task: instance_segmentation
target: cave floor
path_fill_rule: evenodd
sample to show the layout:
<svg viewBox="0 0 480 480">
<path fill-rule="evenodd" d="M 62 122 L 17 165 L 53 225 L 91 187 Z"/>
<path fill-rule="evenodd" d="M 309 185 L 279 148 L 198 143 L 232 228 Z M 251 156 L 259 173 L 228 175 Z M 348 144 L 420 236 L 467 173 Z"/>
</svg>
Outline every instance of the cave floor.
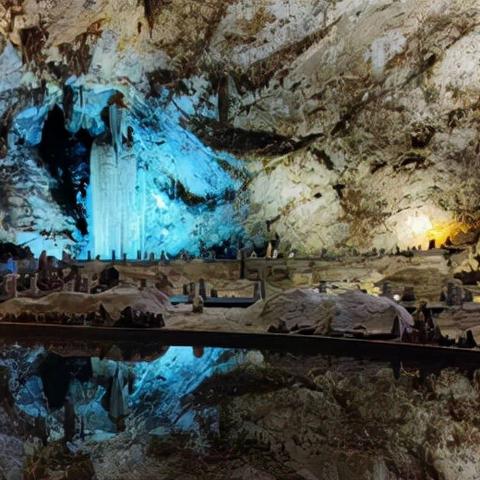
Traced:
<svg viewBox="0 0 480 480">
<path fill-rule="evenodd" d="M 277 353 L 263 349 L 163 346 L 146 341 L 142 349 L 106 338 L 99 342 L 78 339 L 74 342 L 61 335 L 51 339 L 2 340 L 0 347 L 0 439 L 5 446 L 0 455 L 0 479 L 91 480 L 182 479 L 201 480 L 352 480 L 458 479 L 477 480 L 480 476 L 480 426 L 477 421 L 480 393 L 477 367 L 453 369 L 444 362 L 430 363 L 422 357 L 413 362 L 386 362 L 312 354 L 296 351 Z M 197 334 L 208 331 L 214 334 L 263 334 L 281 317 L 294 323 L 300 318 L 315 318 L 319 327 L 333 312 L 345 307 L 369 324 L 370 331 L 391 332 L 391 313 L 375 308 L 365 317 L 361 305 L 381 305 L 381 298 L 361 293 L 361 289 L 378 295 L 382 282 L 390 282 L 396 294 L 413 285 L 418 297 L 436 303 L 444 282 L 455 273 L 443 255 L 433 254 L 410 257 L 385 257 L 328 262 L 313 259 L 289 261 L 249 260 L 245 266 L 245 278 L 240 279 L 241 262 L 198 262 L 142 265 L 118 264 L 120 286 L 96 295 L 60 291 L 34 300 L 22 296 L 0 304 L 0 312 L 69 312 L 75 315 L 103 307 L 115 319 L 126 306 L 164 315 L 166 330 Z M 204 308 L 202 313 L 194 313 L 188 304 L 173 306 L 157 284 L 167 279 L 171 295 L 181 294 L 184 285 L 202 279 L 222 297 L 250 297 L 257 282 L 264 282 L 267 298 L 245 309 Z M 455 337 L 471 329 L 476 339 L 480 337 L 480 304 L 468 303 L 440 312 L 436 319 L 443 332 Z M 66 385 L 64 394 L 72 401 L 76 416 L 73 439 L 65 444 L 65 409 L 51 406 L 49 395 L 59 393 L 44 382 L 45 371 L 54 376 L 49 385 Z M 120 370 L 132 375 L 132 383 L 123 391 L 126 414 L 114 418 L 104 403 Z M 326 303 L 332 309 L 323 311 L 316 288 L 321 283 L 327 286 Z M 342 306 L 341 293 L 352 300 Z M 59 368 L 44 368 L 47 359 Z M 100 268 L 94 261 L 84 271 Z M 48 435 L 38 426 L 47 423 Z"/>
</svg>

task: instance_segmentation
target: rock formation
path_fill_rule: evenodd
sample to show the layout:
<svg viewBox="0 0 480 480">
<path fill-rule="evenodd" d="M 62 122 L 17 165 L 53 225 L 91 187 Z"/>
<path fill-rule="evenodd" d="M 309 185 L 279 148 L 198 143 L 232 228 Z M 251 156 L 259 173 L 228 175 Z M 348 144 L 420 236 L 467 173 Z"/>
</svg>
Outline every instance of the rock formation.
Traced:
<svg viewBox="0 0 480 480">
<path fill-rule="evenodd" d="M 80 169 L 88 166 L 79 151 L 89 145 L 83 130 L 99 144 L 115 144 L 106 130 L 105 108 L 114 104 L 125 111 L 127 122 L 116 131 L 117 145 L 137 162 L 137 188 L 136 207 L 144 224 L 135 225 L 136 246 L 151 251 L 157 246 L 174 254 L 184 248 L 196 252 L 201 238 L 211 245 L 239 236 L 260 240 L 266 236 L 266 221 L 281 236 L 281 249 L 317 253 L 323 248 L 331 250 L 426 246 L 432 237 L 438 244 L 476 231 L 478 220 L 478 96 L 479 90 L 477 37 L 480 14 L 477 0 L 338 1 L 268 0 L 213 0 L 199 4 L 186 0 L 162 2 L 147 0 L 53 1 L 15 0 L 0 4 L 0 157 L 2 200 L 0 233 L 4 238 L 27 240 L 42 234 L 77 242 L 77 249 L 85 252 L 89 239 L 84 230 L 97 231 L 82 193 Z M 62 109 L 65 126 L 77 148 L 68 175 L 57 170 L 38 152 L 47 120 L 55 105 Z M 62 187 L 80 193 L 66 202 Z"/>
<path fill-rule="evenodd" d="M 296 333 L 308 331 L 315 334 L 325 334 L 333 332 L 351 332 L 355 330 L 370 334 L 390 334 L 396 327 L 398 335 L 402 335 L 405 330 L 409 330 L 413 325 L 413 320 L 410 314 L 401 306 L 397 304 L 392 300 L 384 297 L 374 297 L 359 291 L 352 291 L 336 296 L 332 295 L 320 294 L 313 290 L 295 289 L 275 295 L 265 301 L 263 308 L 258 319 L 253 321 L 272 325 L 274 330 L 279 330 L 283 333 L 291 332 Z M 398 318 L 399 328 L 394 325 Z"/>
</svg>

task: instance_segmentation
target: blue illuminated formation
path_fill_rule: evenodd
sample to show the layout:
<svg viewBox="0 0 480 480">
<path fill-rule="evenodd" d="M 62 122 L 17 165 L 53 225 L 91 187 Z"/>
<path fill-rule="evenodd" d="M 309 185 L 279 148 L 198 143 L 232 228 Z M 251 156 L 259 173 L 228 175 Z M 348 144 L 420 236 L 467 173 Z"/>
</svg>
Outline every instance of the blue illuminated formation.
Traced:
<svg viewBox="0 0 480 480">
<path fill-rule="evenodd" d="M 134 381 L 124 398 L 129 418 L 137 425 L 142 424 L 140 418 L 145 417 L 144 427 L 152 431 L 156 429 L 194 431 L 197 426 L 197 420 L 190 404 L 192 394 L 204 382 L 215 375 L 229 372 L 252 361 L 247 352 L 215 348 L 195 349 L 191 347 L 166 347 L 166 352 L 154 361 L 130 363 L 96 358 L 82 359 L 83 365 L 91 364 L 91 378 L 81 380 L 70 378 L 64 394 L 73 401 L 77 415 L 85 419 L 88 430 L 99 430 L 115 432 L 115 428 L 102 401 L 107 391 L 108 381 L 114 378 L 118 369 L 123 371 L 126 377 L 131 375 Z M 28 365 L 41 365 L 47 357 L 45 349 L 39 348 L 31 351 L 23 350 L 16 353 L 24 358 L 19 368 L 12 359 L 0 359 L 0 365 L 9 366 L 15 386 L 14 396 L 17 407 L 27 414 L 34 418 L 38 416 L 47 417 L 50 424 L 61 417 L 62 408 L 49 408 L 42 378 L 39 370 L 34 368 L 27 372 L 20 370 Z M 58 368 L 48 370 L 48 375 L 51 375 L 54 395 L 58 393 L 58 387 L 65 379 Z M 26 376 L 25 382 L 18 382 L 16 377 Z M 257 353 L 257 358 L 263 358 Z"/>
<path fill-rule="evenodd" d="M 182 126 L 182 121 L 195 112 L 212 118 L 217 112 L 195 106 L 195 98 L 186 96 L 170 98 L 167 90 L 164 97 L 145 100 L 143 96 L 126 89 L 121 92 L 110 87 L 91 85 L 86 86 L 74 78 L 69 84 L 73 103 L 65 115 L 65 126 L 72 135 L 83 129 L 94 139 L 90 154 L 90 177 L 86 195 L 77 195 L 78 207 L 85 210 L 88 224 L 88 238 L 76 231 L 77 255 L 84 258 L 88 252 L 109 259 L 114 249 L 118 258 L 125 253 L 130 258 L 136 258 L 137 254 L 153 253 L 158 257 L 162 251 L 173 256 L 184 250 L 198 255 L 201 245 L 207 247 L 220 244 L 225 240 L 236 240 L 243 235 L 241 213 L 234 204 L 235 192 L 239 190 L 246 177 L 241 161 L 228 154 L 216 152 L 206 146 L 194 135 Z M 17 115 L 14 122 L 15 133 L 30 147 L 34 148 L 39 144 L 47 115 L 54 106 L 63 106 L 63 92 L 55 89 L 44 101 L 43 105 L 30 107 Z M 33 233 L 21 238 L 34 238 Z M 35 242 L 35 250 L 42 247 Z"/>
<path fill-rule="evenodd" d="M 158 420 L 159 426 L 163 423 L 166 427 L 173 424 L 180 429 L 191 430 L 195 422 L 190 413 L 185 410 L 185 399 L 206 380 L 216 374 L 226 373 L 241 365 L 245 362 L 245 352 L 226 350 L 218 348 L 206 348 L 201 358 L 196 357 L 191 347 L 170 347 L 164 356 L 152 362 L 143 362 L 135 364 L 135 391 L 131 397 L 132 409 L 140 409 L 151 398 L 163 399 L 155 405 L 151 413 Z"/>
</svg>

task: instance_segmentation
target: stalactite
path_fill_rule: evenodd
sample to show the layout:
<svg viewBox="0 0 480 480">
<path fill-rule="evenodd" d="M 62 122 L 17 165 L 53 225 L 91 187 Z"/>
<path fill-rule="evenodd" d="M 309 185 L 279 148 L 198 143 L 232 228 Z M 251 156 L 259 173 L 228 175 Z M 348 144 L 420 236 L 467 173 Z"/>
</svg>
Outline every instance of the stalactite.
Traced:
<svg viewBox="0 0 480 480">
<path fill-rule="evenodd" d="M 111 104 L 109 107 L 109 120 L 110 130 L 112 141 L 112 145 L 114 149 L 117 162 L 122 152 L 123 136 L 123 114 L 122 109 L 115 104 Z"/>
<path fill-rule="evenodd" d="M 42 50 L 48 38 L 49 34 L 48 32 L 43 30 L 37 26 L 25 28 L 20 31 L 20 36 L 22 48 L 22 59 L 25 64 L 31 64 L 38 67 L 43 63 L 45 55 Z"/>
<path fill-rule="evenodd" d="M 146 225 L 145 223 L 147 207 L 147 187 L 146 170 L 144 164 L 138 169 L 137 176 L 138 174 L 137 183 L 137 208 L 139 213 L 138 217 L 139 225 L 139 242 L 138 249 L 143 253 L 146 249 Z"/>
<path fill-rule="evenodd" d="M 149 25 L 150 30 L 153 30 L 155 23 L 155 18 L 158 14 L 161 8 L 166 2 L 165 0 L 143 0 L 145 17 Z"/>
<path fill-rule="evenodd" d="M 75 94 L 73 88 L 69 85 L 65 85 L 64 87 L 62 103 L 65 118 L 66 122 L 71 122 L 73 115 L 75 99 Z"/>
<path fill-rule="evenodd" d="M 85 99 L 83 86 L 82 84 L 79 88 L 79 94 L 80 114 L 80 118 L 79 122 L 80 128 L 84 128 L 83 121 L 84 121 L 85 111 Z"/>
</svg>

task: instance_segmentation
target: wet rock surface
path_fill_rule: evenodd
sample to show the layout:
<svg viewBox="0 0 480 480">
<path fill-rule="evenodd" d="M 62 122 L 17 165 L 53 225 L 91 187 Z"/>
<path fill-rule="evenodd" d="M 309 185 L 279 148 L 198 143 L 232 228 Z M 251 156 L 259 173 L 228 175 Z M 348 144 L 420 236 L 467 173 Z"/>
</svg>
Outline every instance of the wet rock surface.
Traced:
<svg viewBox="0 0 480 480">
<path fill-rule="evenodd" d="M 328 366 L 317 360 L 313 365 L 308 359 L 302 368 L 311 382 L 297 381 L 295 387 L 278 388 L 268 392 L 245 392 L 239 389 L 237 395 L 222 403 L 223 433 L 231 444 L 249 445 L 250 453 L 269 452 L 261 455 L 288 466 L 299 476 L 290 478 L 346 479 L 351 478 L 373 479 L 426 478 L 476 478 L 478 452 L 471 441 L 478 433 L 476 425 L 466 418 L 474 412 L 472 401 L 478 402 L 477 387 L 460 374 L 449 370 L 421 385 L 413 372 L 405 373 L 399 381 L 394 380 L 391 371 L 377 366 L 360 366 L 344 361 Z M 277 365 L 293 374 L 298 372 L 298 365 L 291 360 L 272 358 L 270 366 L 262 370 L 267 378 L 274 377 Z M 266 469 L 275 478 L 284 478 L 277 470 Z M 463 413 L 457 418 L 459 404 Z M 256 377 L 259 372 L 254 370 L 249 373 Z M 262 464 L 252 463 L 257 468 Z"/>
<path fill-rule="evenodd" d="M 422 380 L 415 369 L 405 366 L 398 381 L 388 366 L 370 362 L 249 352 L 240 362 L 226 353 L 214 361 L 218 368 L 194 383 L 186 370 L 178 370 L 179 377 L 170 376 L 167 362 L 161 371 L 166 378 L 157 384 L 158 370 L 147 369 L 143 375 L 143 393 L 135 394 L 132 412 L 127 419 L 124 432 L 115 432 L 94 408 L 88 415 L 86 437 L 65 446 L 61 441 L 50 441 L 45 447 L 35 430 L 27 438 L 14 428 L 15 422 L 6 410 L 1 411 L 3 449 L 0 455 L 2 472 L 6 478 L 15 478 L 24 471 L 25 478 L 72 479 L 114 479 L 165 478 L 212 479 L 225 478 L 271 480 L 323 480 L 360 478 L 367 480 L 417 478 L 478 479 L 478 427 L 476 419 L 479 406 L 478 373 L 469 376 L 453 370 L 438 371 Z M 63 416 L 59 413 L 50 417 L 51 434 L 56 435 Z M 70 395 L 78 402 L 91 387 L 84 391 L 77 385 Z M 15 377 L 10 379 L 11 394 L 19 401 Z M 19 365 L 28 357 L 17 354 L 15 362 Z M 108 370 L 115 367 L 115 362 L 104 363 Z"/>
</svg>

